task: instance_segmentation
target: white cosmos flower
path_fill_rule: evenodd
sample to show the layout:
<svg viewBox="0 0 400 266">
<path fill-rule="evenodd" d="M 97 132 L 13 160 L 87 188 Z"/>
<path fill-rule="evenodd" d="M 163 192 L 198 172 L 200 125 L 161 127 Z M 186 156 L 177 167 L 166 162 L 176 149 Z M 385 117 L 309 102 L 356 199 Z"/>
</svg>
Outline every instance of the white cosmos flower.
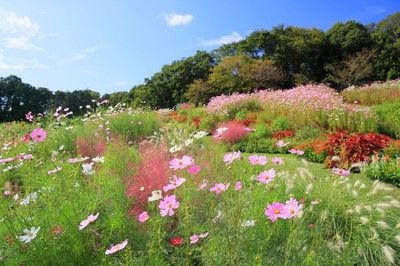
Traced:
<svg viewBox="0 0 400 266">
<path fill-rule="evenodd" d="M 95 171 L 93 169 L 93 161 L 92 163 L 88 163 L 82 164 L 82 170 L 83 174 L 87 175 L 91 175 L 94 174 Z"/>
<path fill-rule="evenodd" d="M 25 243 L 25 244 L 30 242 L 31 241 L 35 238 L 36 238 L 37 234 L 40 229 L 40 227 L 34 228 L 36 227 L 31 227 L 31 229 L 23 229 L 24 235 L 18 237 L 18 238 L 21 242 Z"/>
</svg>

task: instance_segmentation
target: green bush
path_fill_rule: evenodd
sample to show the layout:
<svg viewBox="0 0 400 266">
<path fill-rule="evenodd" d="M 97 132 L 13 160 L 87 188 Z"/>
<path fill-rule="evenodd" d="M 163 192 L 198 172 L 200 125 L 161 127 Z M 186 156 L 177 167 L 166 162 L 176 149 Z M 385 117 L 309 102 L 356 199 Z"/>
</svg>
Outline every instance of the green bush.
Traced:
<svg viewBox="0 0 400 266">
<path fill-rule="evenodd" d="M 289 120 L 285 117 L 280 116 L 276 118 L 272 121 L 272 127 L 274 131 L 281 131 L 293 129 L 291 124 Z"/>
<path fill-rule="evenodd" d="M 373 180 L 378 180 L 395 185 L 395 186 L 400 187 L 400 163 L 398 159 L 394 160 L 390 160 L 380 160 L 376 162 L 374 162 L 364 168 L 364 173 L 365 171 L 366 176 Z"/>
<path fill-rule="evenodd" d="M 384 134 L 388 135 L 394 138 L 400 138 L 400 101 L 391 103 L 387 103 L 373 107 L 375 112 L 378 117 L 378 132 Z"/>
</svg>

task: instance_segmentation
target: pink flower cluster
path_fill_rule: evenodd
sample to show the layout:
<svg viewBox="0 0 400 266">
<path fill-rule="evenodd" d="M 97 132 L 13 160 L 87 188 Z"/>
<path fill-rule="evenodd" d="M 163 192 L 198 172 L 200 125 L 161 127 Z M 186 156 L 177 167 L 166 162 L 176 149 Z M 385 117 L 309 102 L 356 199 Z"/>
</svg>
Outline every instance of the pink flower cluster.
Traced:
<svg viewBox="0 0 400 266">
<path fill-rule="evenodd" d="M 167 185 L 163 187 L 164 192 L 166 192 L 170 190 L 174 189 L 178 187 L 186 181 L 186 179 L 184 178 L 178 177 L 174 175 L 172 179 L 170 179 L 168 184 Z"/>
<path fill-rule="evenodd" d="M 168 216 L 172 216 L 175 214 L 175 210 L 179 207 L 179 203 L 180 204 L 175 195 L 169 195 L 171 196 L 166 196 L 160 201 L 159 206 L 161 216 L 164 217 L 168 215 Z"/>
<path fill-rule="evenodd" d="M 289 153 L 301 156 L 302 155 L 304 154 L 304 151 L 292 148 L 293 149 L 288 150 Z"/>
<path fill-rule="evenodd" d="M 270 170 L 261 172 L 257 177 L 256 179 L 260 182 L 266 184 L 270 183 L 276 176 L 276 173 L 274 169 L 272 167 Z"/>
<path fill-rule="evenodd" d="M 275 202 L 271 204 L 267 205 L 264 212 L 268 219 L 269 219 L 273 222 L 274 222 L 279 218 L 284 219 L 288 219 L 299 216 L 301 212 L 302 206 L 303 205 L 299 204 L 297 200 L 291 197 L 288 201 L 284 204 L 280 202 Z"/>
<path fill-rule="evenodd" d="M 217 183 L 212 187 L 210 188 L 210 192 L 216 192 L 214 193 L 219 194 L 224 191 L 225 191 L 229 188 L 230 184 L 229 183 L 225 184 L 221 183 Z"/>
</svg>

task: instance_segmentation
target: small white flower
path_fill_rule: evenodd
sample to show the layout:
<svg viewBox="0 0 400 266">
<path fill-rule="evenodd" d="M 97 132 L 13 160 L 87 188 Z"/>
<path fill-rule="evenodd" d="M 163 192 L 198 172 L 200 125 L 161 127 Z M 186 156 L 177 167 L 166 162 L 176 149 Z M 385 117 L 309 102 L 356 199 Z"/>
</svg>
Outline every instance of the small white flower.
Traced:
<svg viewBox="0 0 400 266">
<path fill-rule="evenodd" d="M 193 139 L 189 139 L 191 138 L 187 139 L 184 141 L 184 146 L 188 146 L 192 144 L 193 143 Z"/>
<path fill-rule="evenodd" d="M 35 227 L 30 228 L 32 229 L 23 229 L 24 235 L 18 237 L 18 238 L 21 242 L 25 243 L 25 244 L 30 242 L 31 241 L 35 238 L 36 238 L 37 234 L 40 229 L 40 227 L 35 228 Z"/>
<path fill-rule="evenodd" d="M 242 228 L 243 227 L 251 227 L 255 226 L 255 222 L 257 221 L 254 220 L 247 220 L 241 223 Z"/>
<path fill-rule="evenodd" d="M 28 205 L 31 201 L 35 201 L 37 198 L 38 194 L 37 192 L 33 192 L 33 193 L 27 195 L 20 203 L 20 205 L 24 206 Z"/>
<path fill-rule="evenodd" d="M 158 200 L 162 198 L 162 191 L 160 190 L 154 190 L 156 191 L 152 191 L 152 196 L 148 198 L 148 202 L 154 201 Z"/>
<path fill-rule="evenodd" d="M 96 156 L 97 157 L 92 158 L 92 161 L 98 163 L 104 163 L 105 161 L 104 156 L 100 157 Z"/>
<path fill-rule="evenodd" d="M 208 133 L 204 131 L 197 131 L 199 132 L 195 132 L 193 135 L 193 138 L 198 139 L 202 138 L 208 135 Z"/>
<path fill-rule="evenodd" d="M 86 175 L 90 175 L 94 174 L 95 171 L 93 169 L 93 161 L 92 163 L 88 163 L 82 164 L 82 173 Z"/>
</svg>

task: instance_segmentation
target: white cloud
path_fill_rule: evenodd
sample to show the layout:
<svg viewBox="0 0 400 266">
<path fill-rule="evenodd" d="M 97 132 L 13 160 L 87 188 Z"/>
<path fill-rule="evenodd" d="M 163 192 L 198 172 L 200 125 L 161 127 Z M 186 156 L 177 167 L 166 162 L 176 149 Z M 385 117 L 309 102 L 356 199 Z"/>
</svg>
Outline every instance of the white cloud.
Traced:
<svg viewBox="0 0 400 266">
<path fill-rule="evenodd" d="M 164 14 L 164 17 L 168 26 L 174 27 L 175 26 L 187 25 L 191 23 L 191 22 L 194 18 L 194 16 L 190 14 L 180 14 L 172 13 L 170 14 Z"/>
<path fill-rule="evenodd" d="M 365 12 L 369 14 L 378 15 L 382 14 L 386 12 L 386 9 L 384 7 L 378 6 L 366 6 L 365 8 Z"/>
<path fill-rule="evenodd" d="M 106 43 L 101 43 L 91 47 L 85 48 L 78 52 L 74 53 L 69 57 L 63 60 L 64 63 L 68 63 L 85 59 L 91 54 L 108 45 L 104 44 Z"/>
<path fill-rule="evenodd" d="M 218 46 L 235 42 L 238 42 L 242 40 L 243 38 L 238 32 L 234 31 L 229 35 L 225 35 L 218 37 L 220 38 L 209 40 L 203 41 L 203 46 Z"/>
<path fill-rule="evenodd" d="M 20 36 L 22 37 L 8 37 L 4 39 L 4 44 L 5 48 L 15 49 L 26 50 L 31 50 L 40 51 L 44 52 L 45 50 L 31 43 L 30 42 L 30 38 L 25 36 Z"/>
<path fill-rule="evenodd" d="M 39 31 L 39 25 L 31 20 L 29 17 L 25 16 L 19 16 L 16 12 L 10 11 L 6 11 L 0 10 L 0 31 L 7 33 L 13 33 L 22 34 L 20 33 L 30 36 L 36 35 Z"/>
<path fill-rule="evenodd" d="M 48 67 L 46 65 L 42 64 L 35 60 L 21 60 L 17 62 L 8 62 L 4 59 L 3 52 L 0 48 L 0 70 L 17 70 L 22 71 L 22 70 L 30 68 L 31 69 L 44 68 Z"/>
</svg>

